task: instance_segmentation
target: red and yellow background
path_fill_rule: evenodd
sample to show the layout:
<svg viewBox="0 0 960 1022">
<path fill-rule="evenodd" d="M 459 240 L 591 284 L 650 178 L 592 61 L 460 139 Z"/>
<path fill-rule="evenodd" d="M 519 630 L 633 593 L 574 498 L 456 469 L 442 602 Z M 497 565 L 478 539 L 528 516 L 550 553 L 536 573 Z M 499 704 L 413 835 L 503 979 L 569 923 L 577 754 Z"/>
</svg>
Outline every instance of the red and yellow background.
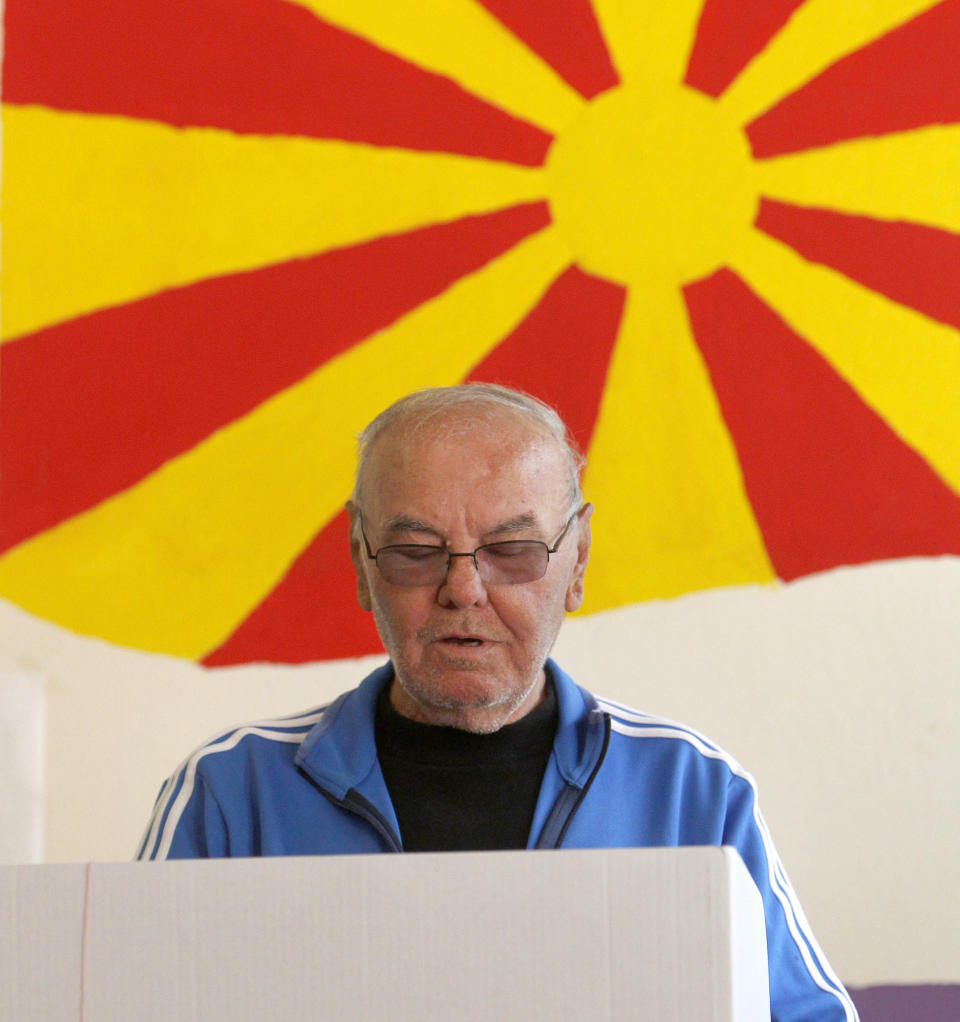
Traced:
<svg viewBox="0 0 960 1022">
<path fill-rule="evenodd" d="M 378 648 L 371 622 L 353 604 L 342 504 L 351 489 L 354 434 L 387 403 L 419 386 L 491 379 L 533 392 L 558 406 L 589 456 L 584 488 L 598 509 L 585 613 L 722 586 L 795 579 L 842 565 L 960 551 L 960 0 L 682 0 L 664 5 L 616 0 L 190 0 L 6 0 L 3 78 L 3 237 L 0 399 L 0 597 L 70 630 L 215 666 L 255 661 L 296 662 L 360 655 Z"/>
</svg>

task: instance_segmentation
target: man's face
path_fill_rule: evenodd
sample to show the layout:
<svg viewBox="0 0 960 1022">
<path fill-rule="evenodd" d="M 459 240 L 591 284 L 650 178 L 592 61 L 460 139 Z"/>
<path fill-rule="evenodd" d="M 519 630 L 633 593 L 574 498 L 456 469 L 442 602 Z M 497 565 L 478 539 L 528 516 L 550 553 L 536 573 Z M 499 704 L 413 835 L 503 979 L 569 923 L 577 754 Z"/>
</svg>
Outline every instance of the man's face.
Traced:
<svg viewBox="0 0 960 1022">
<path fill-rule="evenodd" d="M 470 558 L 453 558 L 445 580 L 438 585 L 407 588 L 386 583 L 360 541 L 351 541 L 360 605 L 373 611 L 377 628 L 397 672 L 390 699 L 397 710 L 412 719 L 489 733 L 527 713 L 542 699 L 544 688 L 543 665 L 562 623 L 564 611 L 577 609 L 582 600 L 582 581 L 589 548 L 589 506 L 575 520 L 541 580 L 517 585 L 489 585 L 481 579 Z M 397 426 L 379 438 L 369 455 L 360 496 L 364 528 L 373 552 L 386 545 L 419 543 L 446 546 L 451 552 L 469 552 L 484 543 L 532 538 L 552 545 L 565 525 L 569 509 L 569 477 L 564 457 L 557 444 L 517 417 L 505 413 L 498 421 L 465 428 L 462 412 L 408 439 Z M 358 509 L 348 505 L 354 521 Z"/>
</svg>

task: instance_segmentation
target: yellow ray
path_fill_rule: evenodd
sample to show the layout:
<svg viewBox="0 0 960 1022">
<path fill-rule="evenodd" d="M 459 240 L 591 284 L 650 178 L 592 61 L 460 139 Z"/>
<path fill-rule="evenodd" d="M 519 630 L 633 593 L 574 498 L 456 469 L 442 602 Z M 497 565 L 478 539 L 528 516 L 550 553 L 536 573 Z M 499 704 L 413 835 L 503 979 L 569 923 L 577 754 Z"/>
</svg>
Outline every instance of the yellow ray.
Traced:
<svg viewBox="0 0 960 1022">
<path fill-rule="evenodd" d="M 688 323 L 681 293 L 672 284 L 657 284 L 631 290 L 588 459 L 584 490 L 596 506 L 594 538 L 585 608 L 590 611 L 717 586 L 772 580 L 774 575 L 747 499 L 736 457 Z"/>
<path fill-rule="evenodd" d="M 512 329 L 564 267 L 570 255 L 552 230 L 543 231 L 379 334 L 357 346 L 121 494 L 8 552 L 0 561 L 0 594 L 32 612 L 75 630 L 127 645 L 194 658 L 218 646 L 273 586 L 314 533 L 337 513 L 352 486 L 353 438 L 363 424 L 394 399 L 418 387 L 456 382 Z"/>
<path fill-rule="evenodd" d="M 891 220 L 907 220 L 952 231 L 960 231 L 960 125 L 934 127 L 892 135 L 859 139 L 826 148 L 755 162 L 755 172 L 758 191 L 769 197 L 806 205 L 833 209 Z"/>
<path fill-rule="evenodd" d="M 960 331 L 935 322 L 852 281 L 835 271 L 806 261 L 786 245 L 755 231 L 748 243 L 741 246 L 732 266 L 772 309 L 829 360 L 843 378 L 848 379 L 864 400 L 912 447 L 918 450 L 949 485 L 960 491 Z"/>
<path fill-rule="evenodd" d="M 382 0 L 295 0 L 325 19 L 427 70 L 447 76 L 477 96 L 553 133 L 563 128 L 584 100 L 531 50 L 474 0 L 433 0 L 411 3 L 386 2 Z"/>
<path fill-rule="evenodd" d="M 8 338 L 105 306 L 214 275 L 248 269 L 535 198 L 543 194 L 541 172 L 478 159 L 299 138 L 243 136 L 215 129 L 178 129 L 151 122 L 10 106 L 4 109 L 4 312 L 3 333 Z"/>
<path fill-rule="evenodd" d="M 653 82 L 674 85 L 682 84 L 704 0 L 673 0 L 664 4 L 638 3 L 634 0 L 594 0 L 593 7 L 615 66 L 624 83 Z"/>
<path fill-rule="evenodd" d="M 787 24 L 729 88 L 722 98 L 723 104 L 740 124 L 745 124 L 842 57 L 857 50 L 938 3 L 941 0 L 874 0 L 842 3 L 838 0 L 808 0 L 792 16 Z"/>
</svg>

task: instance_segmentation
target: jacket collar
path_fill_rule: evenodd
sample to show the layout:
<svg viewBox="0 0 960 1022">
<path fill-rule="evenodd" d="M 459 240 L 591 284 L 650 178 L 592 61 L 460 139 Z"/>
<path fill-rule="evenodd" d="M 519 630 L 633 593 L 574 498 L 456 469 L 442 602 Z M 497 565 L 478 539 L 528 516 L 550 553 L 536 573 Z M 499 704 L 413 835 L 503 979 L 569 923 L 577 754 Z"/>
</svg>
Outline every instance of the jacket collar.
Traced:
<svg viewBox="0 0 960 1022">
<path fill-rule="evenodd" d="M 339 802 L 353 788 L 376 805 L 390 804 L 378 763 L 374 734 L 375 706 L 380 691 L 394 676 L 392 664 L 388 662 L 368 675 L 357 688 L 341 696 L 330 705 L 299 747 L 295 762 Z M 544 665 L 556 691 L 558 706 L 558 725 L 554 745 L 555 762 L 565 781 L 576 787 L 583 787 L 603 746 L 603 715 L 592 695 L 578 686 L 551 658 Z"/>
<path fill-rule="evenodd" d="M 355 788 L 376 804 L 381 800 L 370 796 L 387 792 L 378 765 L 374 733 L 375 708 L 380 689 L 393 678 L 393 665 L 389 661 L 368 675 L 357 688 L 340 696 L 325 711 L 319 722 L 307 735 L 297 751 L 295 762 L 338 801 L 342 801 L 348 791 Z M 366 790 L 372 785 L 374 792 Z"/>
<path fill-rule="evenodd" d="M 577 685 L 551 658 L 546 661 L 546 669 L 555 686 L 558 702 L 558 725 L 554 745 L 554 752 L 558 769 L 566 782 L 578 788 L 584 785 L 591 773 L 602 750 L 605 729 L 603 712 L 592 694 Z"/>
</svg>

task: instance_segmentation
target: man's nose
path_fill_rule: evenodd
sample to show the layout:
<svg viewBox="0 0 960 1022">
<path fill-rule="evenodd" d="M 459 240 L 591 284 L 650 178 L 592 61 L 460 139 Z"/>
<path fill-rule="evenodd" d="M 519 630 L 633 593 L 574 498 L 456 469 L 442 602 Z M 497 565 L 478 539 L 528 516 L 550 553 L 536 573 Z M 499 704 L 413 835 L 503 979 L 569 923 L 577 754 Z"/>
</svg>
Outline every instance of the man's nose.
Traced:
<svg viewBox="0 0 960 1022">
<path fill-rule="evenodd" d="M 446 578 L 438 593 L 438 601 L 445 606 L 465 607 L 484 602 L 486 598 L 486 587 L 480 575 L 475 553 L 450 554 Z"/>
</svg>

